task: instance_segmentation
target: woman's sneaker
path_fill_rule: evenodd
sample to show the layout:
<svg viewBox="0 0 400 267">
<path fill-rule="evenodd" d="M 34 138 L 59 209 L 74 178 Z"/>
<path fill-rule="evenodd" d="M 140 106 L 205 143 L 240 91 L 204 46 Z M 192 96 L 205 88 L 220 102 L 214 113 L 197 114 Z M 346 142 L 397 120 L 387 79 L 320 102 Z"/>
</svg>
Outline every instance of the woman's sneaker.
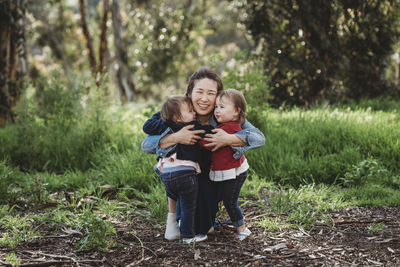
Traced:
<svg viewBox="0 0 400 267">
<path fill-rule="evenodd" d="M 182 238 L 182 242 L 186 244 L 196 243 L 204 241 L 208 239 L 208 236 L 206 235 L 196 235 L 195 237 L 191 238 Z"/>
<path fill-rule="evenodd" d="M 245 239 L 249 236 L 251 235 L 251 231 L 246 227 L 244 230 L 244 231 L 239 232 L 239 230 L 236 234 L 236 236 L 239 241 L 241 241 Z"/>
</svg>

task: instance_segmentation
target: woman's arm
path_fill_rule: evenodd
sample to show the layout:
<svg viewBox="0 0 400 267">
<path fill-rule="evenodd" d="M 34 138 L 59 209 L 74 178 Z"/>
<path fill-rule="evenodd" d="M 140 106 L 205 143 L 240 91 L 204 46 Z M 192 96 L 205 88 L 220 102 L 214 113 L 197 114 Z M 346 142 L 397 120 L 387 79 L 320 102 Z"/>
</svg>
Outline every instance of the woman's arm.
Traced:
<svg viewBox="0 0 400 267">
<path fill-rule="evenodd" d="M 173 150 L 178 143 L 182 144 L 191 145 L 195 144 L 201 138 L 198 134 L 204 133 L 204 130 L 195 130 L 191 131 L 190 129 L 194 127 L 194 125 L 189 125 L 184 127 L 180 130 L 178 132 L 172 133 L 171 129 L 169 128 L 160 135 L 154 135 L 148 136 L 143 140 L 142 145 L 142 150 L 147 153 L 153 154 L 157 154 L 161 157 L 165 157 L 169 152 Z"/>
<path fill-rule="evenodd" d="M 146 137 L 143 141 L 141 146 L 143 151 L 146 153 L 152 154 L 156 154 L 161 157 L 166 157 L 170 151 L 171 151 L 176 148 L 175 147 L 174 145 L 164 149 L 160 148 L 160 141 L 166 136 L 172 133 L 172 132 L 169 128 L 160 135 L 151 135 Z"/>
</svg>

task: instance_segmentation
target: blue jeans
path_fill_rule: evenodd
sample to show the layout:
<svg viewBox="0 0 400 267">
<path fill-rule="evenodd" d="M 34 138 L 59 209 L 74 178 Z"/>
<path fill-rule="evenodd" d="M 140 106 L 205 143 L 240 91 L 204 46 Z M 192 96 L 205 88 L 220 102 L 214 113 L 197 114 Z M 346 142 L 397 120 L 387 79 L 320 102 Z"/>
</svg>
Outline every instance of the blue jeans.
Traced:
<svg viewBox="0 0 400 267">
<path fill-rule="evenodd" d="M 191 238 L 195 236 L 195 215 L 197 199 L 198 187 L 198 181 L 197 176 L 194 171 L 177 171 L 175 172 L 165 173 L 161 173 L 161 178 L 169 195 L 174 199 L 176 198 L 179 204 L 181 221 L 180 230 L 182 238 Z"/>
<path fill-rule="evenodd" d="M 244 224 L 244 219 L 243 214 L 238 204 L 238 200 L 241 188 L 245 181 L 247 177 L 247 171 L 238 175 L 235 179 L 227 180 L 222 182 L 218 182 L 220 185 L 220 191 L 224 206 L 227 211 L 234 226 L 238 227 Z"/>
</svg>

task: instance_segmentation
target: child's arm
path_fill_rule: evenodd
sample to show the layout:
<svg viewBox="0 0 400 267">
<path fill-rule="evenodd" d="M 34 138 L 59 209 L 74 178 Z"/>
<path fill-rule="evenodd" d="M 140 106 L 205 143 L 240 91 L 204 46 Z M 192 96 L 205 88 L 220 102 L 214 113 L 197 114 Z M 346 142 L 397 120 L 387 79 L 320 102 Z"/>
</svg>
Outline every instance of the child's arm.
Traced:
<svg viewBox="0 0 400 267">
<path fill-rule="evenodd" d="M 161 119 L 160 112 L 157 112 L 149 119 L 145 122 L 143 126 L 143 130 L 146 134 L 151 135 L 160 135 L 168 128 L 163 120 Z"/>
</svg>

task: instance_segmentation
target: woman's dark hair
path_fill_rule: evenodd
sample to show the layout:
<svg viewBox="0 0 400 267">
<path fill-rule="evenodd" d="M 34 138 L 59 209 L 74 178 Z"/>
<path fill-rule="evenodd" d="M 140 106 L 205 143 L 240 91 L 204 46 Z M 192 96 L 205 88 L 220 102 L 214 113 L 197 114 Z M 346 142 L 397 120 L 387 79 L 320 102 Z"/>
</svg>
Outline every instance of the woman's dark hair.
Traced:
<svg viewBox="0 0 400 267">
<path fill-rule="evenodd" d="M 215 72 L 207 68 L 203 67 L 201 67 L 195 72 L 190 76 L 188 83 L 186 94 L 186 96 L 190 96 L 193 90 L 196 81 L 202 79 L 207 78 L 216 82 L 217 84 L 217 93 L 218 93 L 223 90 L 223 86 L 222 81 L 218 74 Z"/>
</svg>

